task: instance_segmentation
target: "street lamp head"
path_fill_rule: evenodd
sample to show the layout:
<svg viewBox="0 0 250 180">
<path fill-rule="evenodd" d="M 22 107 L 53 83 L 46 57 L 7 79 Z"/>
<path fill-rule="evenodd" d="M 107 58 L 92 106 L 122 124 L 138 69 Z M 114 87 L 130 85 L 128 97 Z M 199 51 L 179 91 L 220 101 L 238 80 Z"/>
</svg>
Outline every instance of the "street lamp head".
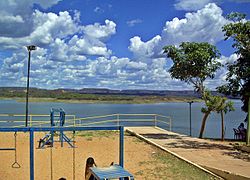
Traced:
<svg viewBox="0 0 250 180">
<path fill-rule="evenodd" d="M 193 101 L 188 101 L 190 102 L 186 102 L 189 103 L 190 105 L 195 102 Z"/>
<path fill-rule="evenodd" d="M 31 45 L 27 46 L 28 51 L 36 50 L 37 47 L 34 45 Z"/>
</svg>

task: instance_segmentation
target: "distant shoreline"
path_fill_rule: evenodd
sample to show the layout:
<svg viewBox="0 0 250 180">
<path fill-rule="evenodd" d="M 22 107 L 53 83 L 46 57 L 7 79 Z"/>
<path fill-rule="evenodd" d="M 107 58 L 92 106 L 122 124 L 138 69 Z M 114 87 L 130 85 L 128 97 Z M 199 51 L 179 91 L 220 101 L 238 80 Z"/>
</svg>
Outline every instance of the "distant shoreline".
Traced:
<svg viewBox="0 0 250 180">
<path fill-rule="evenodd" d="M 67 99 L 47 98 L 37 98 L 31 97 L 29 98 L 29 102 L 50 102 L 69 103 L 77 103 L 96 104 L 150 104 L 159 103 L 178 102 L 187 102 L 191 101 L 198 102 L 202 102 L 202 100 L 197 98 L 189 97 L 191 98 L 185 97 L 160 97 L 156 96 L 150 97 L 148 97 L 149 96 L 141 98 L 140 96 L 139 98 L 135 97 L 134 99 L 124 100 L 102 100 L 90 99 L 86 100 L 82 99 Z M 0 100 L 14 100 L 18 102 L 25 102 L 26 100 L 25 98 L 15 97 L 0 97 Z"/>
</svg>

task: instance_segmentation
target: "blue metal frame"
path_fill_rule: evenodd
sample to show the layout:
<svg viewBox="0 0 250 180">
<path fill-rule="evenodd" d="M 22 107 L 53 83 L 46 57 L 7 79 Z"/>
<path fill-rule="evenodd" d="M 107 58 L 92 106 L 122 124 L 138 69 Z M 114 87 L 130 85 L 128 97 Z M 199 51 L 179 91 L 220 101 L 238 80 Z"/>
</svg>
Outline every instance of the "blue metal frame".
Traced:
<svg viewBox="0 0 250 180">
<path fill-rule="evenodd" d="M 51 127 L 54 127 L 58 124 L 56 123 L 55 122 L 55 112 L 58 112 L 59 114 L 59 125 L 56 127 L 63 127 L 65 122 L 65 111 L 61 108 L 51 108 L 50 115 Z M 50 131 L 50 133 L 46 134 L 41 140 L 40 138 L 39 147 L 39 148 L 43 148 L 44 146 L 49 144 L 49 145 L 53 147 L 54 143 L 54 135 L 55 131 Z M 73 149 L 74 147 L 72 143 L 71 143 L 72 141 L 62 132 L 64 131 L 60 131 L 59 140 L 61 143 L 61 147 L 63 147 L 63 142 L 67 142 Z"/>
<path fill-rule="evenodd" d="M 93 131 L 102 130 L 118 130 L 120 131 L 119 152 L 119 164 L 122 168 L 124 165 L 124 127 L 122 126 L 104 126 L 100 127 L 34 127 L 14 128 L 0 128 L 0 132 L 29 132 L 30 134 L 30 180 L 34 180 L 34 132 L 51 131 L 63 131 L 61 132 L 68 131 L 84 131 L 95 130 Z"/>
</svg>

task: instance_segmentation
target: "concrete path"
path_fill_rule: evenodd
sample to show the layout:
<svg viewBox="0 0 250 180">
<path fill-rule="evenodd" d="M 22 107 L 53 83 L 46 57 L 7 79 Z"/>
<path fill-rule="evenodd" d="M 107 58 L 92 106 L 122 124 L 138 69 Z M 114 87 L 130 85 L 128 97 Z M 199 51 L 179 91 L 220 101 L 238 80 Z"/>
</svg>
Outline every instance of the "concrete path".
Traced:
<svg viewBox="0 0 250 180">
<path fill-rule="evenodd" d="M 182 157 L 207 169 L 228 179 L 250 179 L 250 155 L 245 153 L 240 152 L 234 149 L 232 145 L 227 142 L 214 141 L 195 138 L 164 130 L 159 128 L 149 127 L 130 127 L 125 129 L 129 132 L 134 133 L 141 136 L 147 140 L 152 142 Z M 223 173 L 224 175 L 220 174 Z"/>
</svg>

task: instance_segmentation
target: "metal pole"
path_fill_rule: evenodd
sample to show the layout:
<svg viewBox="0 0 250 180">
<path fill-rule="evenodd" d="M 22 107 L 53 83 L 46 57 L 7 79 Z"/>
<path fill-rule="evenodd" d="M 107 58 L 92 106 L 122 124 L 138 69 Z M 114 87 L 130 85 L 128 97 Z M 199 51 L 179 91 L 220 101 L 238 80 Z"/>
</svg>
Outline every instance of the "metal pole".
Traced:
<svg viewBox="0 0 250 180">
<path fill-rule="evenodd" d="M 28 54 L 28 67 L 27 82 L 26 97 L 26 114 L 25 125 L 27 128 L 28 124 L 28 104 L 29 90 L 29 86 L 30 70 L 30 64 L 31 52 L 32 50 L 36 50 L 36 46 L 34 45 L 29 45 L 31 46 L 27 46 Z"/>
<path fill-rule="evenodd" d="M 190 127 L 190 136 L 192 136 L 192 116 L 191 111 L 192 113 L 192 106 L 191 108 L 193 101 L 188 102 L 189 104 L 189 113 Z"/>
<path fill-rule="evenodd" d="M 122 167 L 124 167 L 124 127 L 122 126 L 120 126 L 119 130 L 120 128 L 120 138 L 119 153 L 119 165 Z"/>
<path fill-rule="evenodd" d="M 26 96 L 26 116 L 25 125 L 27 128 L 28 124 L 28 103 L 29 89 L 29 84 L 30 70 L 30 62 L 31 50 L 28 50 L 28 70 L 27 81 Z"/>
<path fill-rule="evenodd" d="M 30 129 L 30 180 L 34 180 L 34 133 L 33 129 Z"/>
</svg>

